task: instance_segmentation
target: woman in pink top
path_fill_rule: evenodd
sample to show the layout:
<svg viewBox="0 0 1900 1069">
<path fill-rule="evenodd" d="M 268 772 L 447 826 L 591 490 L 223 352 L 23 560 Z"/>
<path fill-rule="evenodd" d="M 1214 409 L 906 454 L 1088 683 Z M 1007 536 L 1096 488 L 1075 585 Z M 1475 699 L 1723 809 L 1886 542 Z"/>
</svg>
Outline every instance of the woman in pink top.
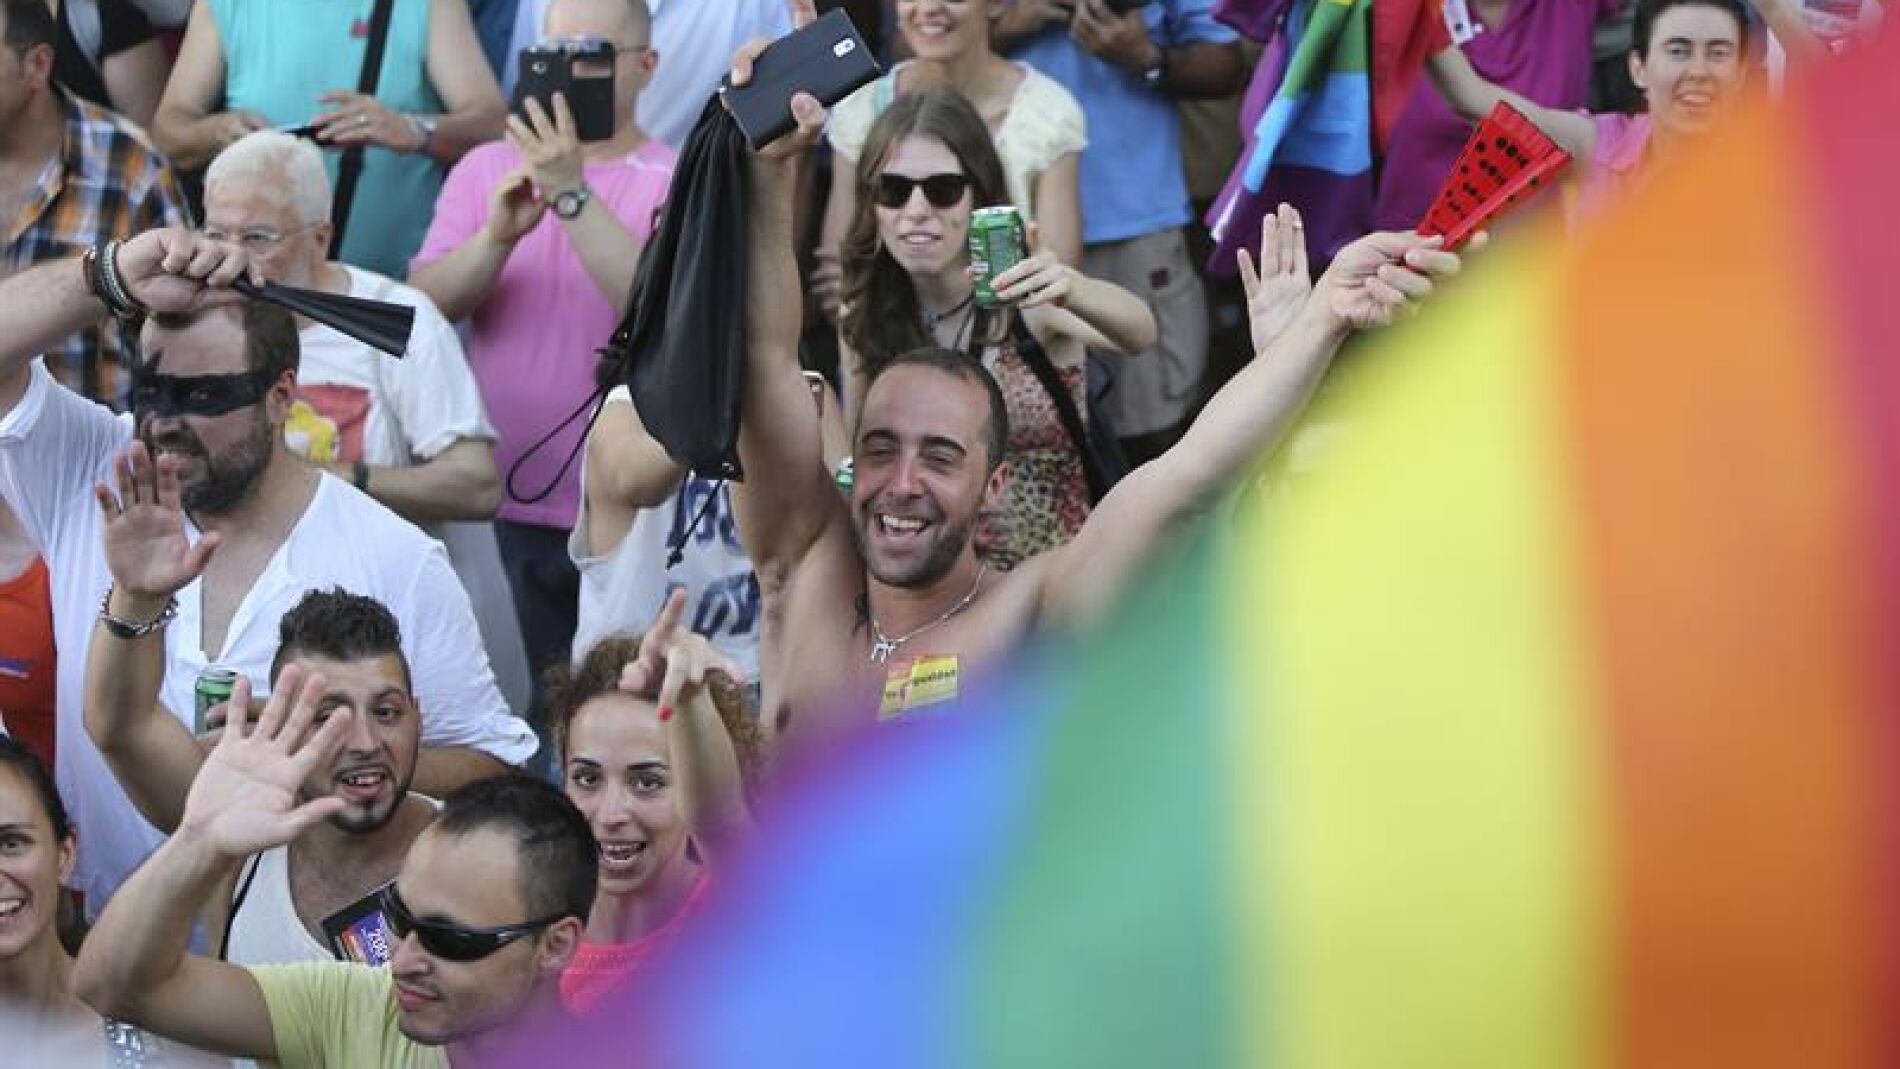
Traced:
<svg viewBox="0 0 1900 1069">
<path fill-rule="evenodd" d="M 584 1013 L 617 988 L 672 937 L 707 896 L 711 874 L 751 833 L 747 792 L 762 753 L 761 734 L 732 671 L 705 640 L 679 626 L 685 596 L 675 590 L 645 639 L 614 635 L 597 644 L 574 670 L 558 669 L 550 686 L 549 711 L 563 762 L 564 790 L 588 819 L 599 846 L 598 891 L 581 947 L 561 978 L 563 1000 L 571 1012 Z"/>
<path fill-rule="evenodd" d="M 1452 110 L 1470 121 L 1478 121 L 1502 100 L 1522 111 L 1576 159 L 1577 196 L 1571 207 L 1572 222 L 1595 214 L 1637 182 L 1655 157 L 1669 155 L 1718 128 L 1739 100 L 1746 81 L 1750 23 L 1744 0 L 1637 0 L 1628 66 L 1634 83 L 1644 94 L 1648 111 L 1641 115 L 1597 114 L 1544 107 L 1482 78 L 1458 48 L 1447 49 L 1432 58 L 1427 69 Z M 1817 55 L 1823 47 L 1806 25 L 1792 0 L 1753 0 L 1766 22 L 1791 54 Z"/>
</svg>

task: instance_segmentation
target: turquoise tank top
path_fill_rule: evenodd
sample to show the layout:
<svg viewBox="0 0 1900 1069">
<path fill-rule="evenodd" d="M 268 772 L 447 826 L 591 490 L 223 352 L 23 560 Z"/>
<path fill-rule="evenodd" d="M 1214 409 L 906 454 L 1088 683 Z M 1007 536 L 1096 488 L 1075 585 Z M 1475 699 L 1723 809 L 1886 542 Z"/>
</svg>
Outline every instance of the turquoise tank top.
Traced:
<svg viewBox="0 0 1900 1069">
<path fill-rule="evenodd" d="M 374 0 L 209 0 L 226 62 L 225 107 L 254 111 L 278 126 L 304 123 L 327 108 L 317 98 L 330 90 L 356 90 L 361 73 Z M 398 279 L 407 276 L 408 262 L 426 234 L 443 177 L 442 169 L 432 158 L 371 147 L 366 151 L 340 259 Z M 444 110 L 426 75 L 429 0 L 395 0 L 376 97 L 384 106 L 399 112 L 437 115 Z M 342 152 L 326 149 L 324 154 L 333 186 Z"/>
</svg>

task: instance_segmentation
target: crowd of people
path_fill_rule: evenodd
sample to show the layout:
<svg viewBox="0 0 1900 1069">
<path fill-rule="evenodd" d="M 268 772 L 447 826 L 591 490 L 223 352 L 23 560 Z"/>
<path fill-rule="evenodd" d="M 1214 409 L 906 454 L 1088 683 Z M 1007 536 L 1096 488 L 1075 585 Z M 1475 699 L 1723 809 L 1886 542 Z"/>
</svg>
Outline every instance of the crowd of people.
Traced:
<svg viewBox="0 0 1900 1069">
<path fill-rule="evenodd" d="M 1758 66 L 1766 32 L 1797 61 L 1826 54 L 1793 0 L 1457 0 L 1393 135 L 1365 235 L 1318 263 L 1295 205 L 1270 213 L 1238 262 L 1250 354 L 1220 355 L 1183 156 L 1183 107 L 1240 93 L 1257 56 L 1210 0 L 870 0 L 847 4 L 886 73 L 831 106 L 791 96 L 794 131 L 744 154 L 743 259 L 718 265 L 745 293 L 735 481 L 671 457 L 607 345 L 635 305 L 687 140 L 728 119 L 706 103 L 724 79 L 743 87 L 762 48 L 814 18 L 812 0 L 379 0 L 329 6 L 243 0 L 0 0 L 0 986 L 32 1064 L 470 1065 L 504 1055 L 537 1025 L 593 1012 L 694 918 L 758 829 L 772 781 L 863 731 L 939 712 L 1039 633 L 1089 628 L 1189 522 L 1213 510 L 1290 431 L 1343 345 L 1403 318 L 1460 269 L 1464 256 L 1412 231 L 1475 123 L 1501 100 L 1519 108 L 1579 162 L 1561 206 L 1578 219 L 1603 210 L 1663 161 L 1719 129 Z M 402 357 L 244 292 L 267 283 L 406 306 L 415 316 Z M 529 48 L 612 88 L 611 123 L 584 136 L 577 100 L 512 94 Z M 1618 33 L 1641 113 L 1591 113 L 1596 36 Z M 993 272 L 971 252 L 978 210 L 1004 206 L 1025 220 L 1021 262 Z"/>
</svg>

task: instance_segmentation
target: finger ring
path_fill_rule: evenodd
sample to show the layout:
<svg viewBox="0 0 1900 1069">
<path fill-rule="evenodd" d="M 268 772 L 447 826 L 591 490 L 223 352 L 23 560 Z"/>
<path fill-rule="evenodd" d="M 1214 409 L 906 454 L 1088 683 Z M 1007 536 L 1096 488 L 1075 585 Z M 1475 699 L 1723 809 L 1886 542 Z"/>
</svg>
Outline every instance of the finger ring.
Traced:
<svg viewBox="0 0 1900 1069">
<path fill-rule="evenodd" d="M 370 121 L 368 115 L 358 115 L 355 120 L 355 125 L 358 127 L 366 127 Z"/>
</svg>

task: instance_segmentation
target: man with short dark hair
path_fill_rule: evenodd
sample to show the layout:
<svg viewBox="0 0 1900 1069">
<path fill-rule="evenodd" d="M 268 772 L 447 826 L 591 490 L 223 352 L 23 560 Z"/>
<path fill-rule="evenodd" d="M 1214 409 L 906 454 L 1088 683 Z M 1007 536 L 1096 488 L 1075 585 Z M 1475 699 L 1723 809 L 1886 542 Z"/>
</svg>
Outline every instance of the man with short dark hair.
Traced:
<svg viewBox="0 0 1900 1069">
<path fill-rule="evenodd" d="M 182 717 L 194 711 L 194 680 L 210 665 L 235 669 L 262 691 L 277 646 L 276 623 L 310 588 L 337 586 L 379 599 L 400 620 L 423 722 L 416 788 L 435 795 L 530 756 L 533 733 L 509 713 L 495 686 L 467 600 L 439 544 L 344 481 L 314 469 L 287 452 L 282 436 L 295 382 L 297 331 L 288 312 L 239 300 L 225 286 L 248 266 L 240 249 L 182 231 L 151 231 L 86 259 L 44 266 L 0 282 L 0 306 L 9 309 L 11 330 L 0 341 L 0 490 L 46 553 L 53 584 L 59 663 L 60 723 L 74 744 L 60 747 L 59 786 L 87 831 L 76 878 L 95 910 L 160 837 L 132 808 L 80 727 L 91 615 L 103 611 L 110 627 L 135 635 L 167 631 L 163 705 Z M 190 521 L 163 536 L 181 551 L 165 558 L 177 573 L 152 577 L 141 588 L 174 587 L 179 594 L 154 610 L 112 589 L 103 547 L 104 511 L 90 499 L 94 485 L 111 477 L 115 457 L 134 435 L 150 457 L 176 465 L 181 506 Z M 133 418 L 116 416 L 56 386 L 42 367 L 26 363 L 37 350 L 116 305 L 141 302 L 155 313 L 142 332 Z"/>
<path fill-rule="evenodd" d="M 348 803 L 341 812 L 287 844 L 247 860 L 234 886 L 217 895 L 228 905 L 210 934 L 226 960 L 248 965 L 333 958 L 323 923 L 391 880 L 416 835 L 435 817 L 436 804 L 411 792 L 422 725 L 397 621 L 382 603 L 339 589 L 309 591 L 281 620 L 271 679 L 290 663 L 325 680 L 321 709 L 353 718 L 334 759 L 301 787 L 305 799 L 333 795 Z M 141 813 L 162 832 L 176 831 L 189 788 L 206 758 L 190 730 L 158 700 L 166 669 L 162 634 L 128 635 L 101 622 L 94 629 L 86 679 L 86 730 Z M 194 574 L 179 501 L 178 460 L 167 456 L 154 465 L 142 444 L 133 444 L 119 467 L 119 501 L 103 500 L 105 552 L 120 608 L 131 618 L 154 617 Z"/>
<path fill-rule="evenodd" d="M 44 260 L 73 255 L 98 242 L 158 226 L 187 224 L 186 208 L 169 168 L 138 129 L 111 112 L 78 99 L 52 80 L 57 26 L 46 0 L 0 0 L 0 277 Z M 123 372 L 135 340 L 124 324 L 89 323 L 60 341 L 49 367 L 59 382 L 94 399 L 124 407 L 127 385 Z"/>
<path fill-rule="evenodd" d="M 559 1020 L 558 978 L 579 945 L 597 882 L 596 844 L 581 813 L 544 781 L 517 775 L 478 782 L 448 797 L 436 822 L 419 836 L 380 901 L 395 941 L 388 969 L 343 962 L 312 962 L 247 968 L 185 953 L 196 905 L 247 856 L 291 840 L 345 806 L 335 795 L 299 801 L 298 786 L 335 754 L 355 714 L 341 711 L 318 724 L 320 681 L 288 668 L 254 729 L 229 728 L 191 788 L 178 833 L 164 843 L 100 918 L 73 971 L 74 990 L 100 1013 L 201 1048 L 285 1066 L 413 1066 L 479 1063 L 510 1044 L 510 1033 L 536 1020 Z"/>
</svg>

